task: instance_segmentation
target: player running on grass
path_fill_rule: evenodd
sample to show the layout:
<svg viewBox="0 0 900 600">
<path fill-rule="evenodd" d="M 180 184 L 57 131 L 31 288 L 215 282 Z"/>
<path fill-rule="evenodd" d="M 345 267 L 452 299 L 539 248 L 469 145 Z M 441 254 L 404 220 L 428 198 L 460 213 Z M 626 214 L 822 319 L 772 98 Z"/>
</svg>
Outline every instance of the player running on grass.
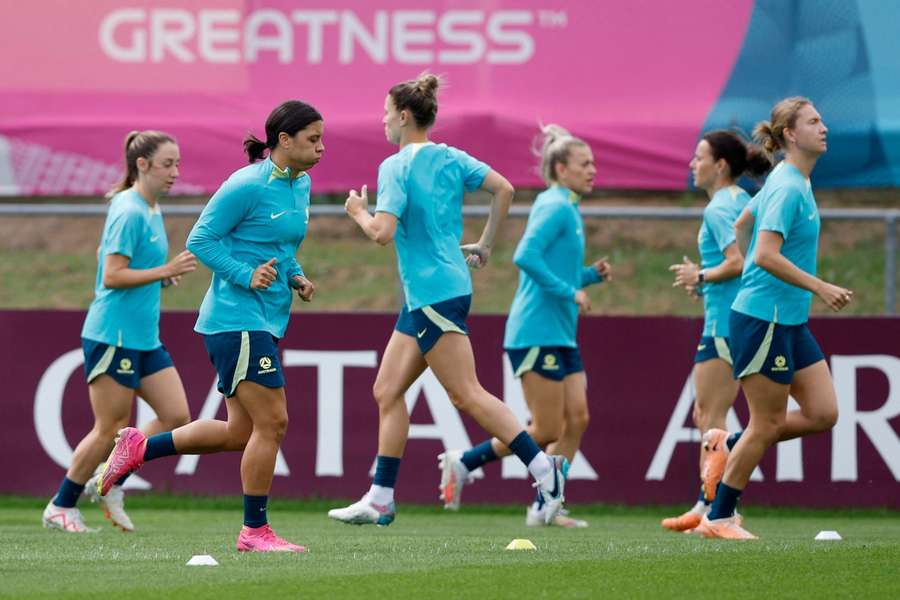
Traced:
<svg viewBox="0 0 900 600">
<path fill-rule="evenodd" d="M 740 288 L 730 314 L 731 350 L 735 377 L 739 378 L 751 412 L 748 426 L 729 453 L 724 429 L 712 429 L 704 436 L 707 452 L 703 483 L 708 491 L 715 485 L 715 500 L 695 531 L 707 537 L 755 540 L 756 536 L 741 527 L 735 508 L 752 472 L 768 448 L 776 442 L 827 430 L 837 421 L 837 401 L 828 365 L 807 324 L 812 295 L 817 295 L 835 312 L 849 304 L 853 292 L 816 278 L 816 257 L 821 222 L 809 178 L 817 161 L 827 150 L 827 129 L 812 103 L 807 98 L 793 97 L 780 101 L 772 110 L 771 122 L 759 122 L 753 134 L 769 154 L 783 149 L 784 158 L 739 218 L 736 226 L 739 244 L 746 235 L 745 228 L 754 223 Z M 797 400 L 801 410 L 786 411 L 789 394 Z"/>
<path fill-rule="evenodd" d="M 376 216 L 368 214 L 366 190 L 350 192 L 345 209 L 371 239 L 382 245 L 395 241 L 400 276 L 406 300 L 382 358 L 373 391 L 379 410 L 379 438 L 374 483 L 361 500 L 347 507 L 329 511 L 329 517 L 347 523 L 389 525 L 395 518 L 394 489 L 409 430 L 409 416 L 403 394 L 429 366 L 455 405 L 510 448 L 526 464 L 546 502 L 546 519 L 551 520 L 561 507 L 568 460 L 544 454 L 505 404 L 482 388 L 477 379 L 465 322 L 470 306 L 472 287 L 467 265 L 477 268 L 487 265 L 497 228 L 507 212 L 515 190 L 503 176 L 459 149 L 429 141 L 428 133 L 436 118 L 438 77 L 425 73 L 416 80 L 403 82 L 392 87 L 385 101 L 384 127 L 388 140 L 401 148 L 396 154 L 386 159 L 379 168 Z M 461 247 L 469 256 L 460 251 L 463 193 L 481 188 L 493 195 L 490 214 L 480 241 Z"/>
<path fill-rule="evenodd" d="M 604 258 L 585 267 L 583 222 L 579 209 L 579 199 L 592 191 L 596 170 L 593 154 L 589 146 L 557 125 L 549 125 L 542 128 L 540 173 L 550 188 L 538 195 L 531 210 L 525 232 L 516 249 L 514 261 L 520 270 L 519 283 L 506 325 L 504 345 L 516 376 L 520 377 L 525 399 L 533 418 L 527 431 L 549 454 L 560 454 L 572 461 L 588 424 L 587 382 L 576 338 L 578 315 L 588 312 L 591 303 L 583 287 L 610 279 L 610 265 Z M 463 486 L 471 482 L 470 473 L 483 465 L 510 455 L 510 449 L 497 438 L 492 438 L 466 451 L 456 450 L 438 456 L 442 472 L 441 495 L 445 509 L 458 510 Z M 566 527 L 586 527 L 588 522 L 560 514 L 546 520 L 544 498 L 539 492 L 526 512 L 526 524 L 533 527 L 547 524 Z"/>
<path fill-rule="evenodd" d="M 743 258 L 735 239 L 734 223 L 751 198 L 736 182 L 744 172 L 760 177 L 772 166 L 759 147 L 746 144 L 735 132 L 718 130 L 706 133 L 698 144 L 690 164 L 694 185 L 706 192 L 710 200 L 705 209 L 698 239 L 700 266 L 685 257 L 682 263 L 670 266 L 675 275 L 674 286 L 683 287 L 689 294 L 702 296 L 704 304 L 704 326 L 694 359 L 693 377 L 695 393 L 693 420 L 702 435 L 713 428 L 724 429 L 727 413 L 737 395 L 739 384 L 733 377 L 731 355 L 728 348 L 730 307 L 739 289 Z M 699 497 L 691 509 L 680 516 L 663 519 L 662 526 L 673 531 L 686 531 L 695 528 L 709 509 L 712 498 L 705 493 L 701 484 Z M 701 443 L 699 466 L 703 465 L 706 453 Z"/>
<path fill-rule="evenodd" d="M 276 343 L 284 334 L 289 320 L 293 287 L 303 301 L 311 301 L 315 290 L 294 257 L 306 234 L 309 212 L 310 178 L 306 172 L 320 161 L 323 151 L 323 119 L 316 109 L 300 101 L 286 101 L 273 110 L 266 121 L 264 143 L 250 134 L 243 143 L 251 164 L 233 173 L 212 197 L 188 237 L 188 248 L 213 271 L 212 282 L 201 306 L 195 330 L 201 334 L 219 378 L 218 389 L 226 397 L 227 421 L 199 420 L 167 433 L 148 438 L 133 427 L 122 430 L 100 481 L 101 495 L 106 495 L 112 482 L 150 460 L 173 454 L 201 454 L 242 450 L 241 471 L 244 505 L 244 523 L 236 543 L 238 551 L 281 551 L 302 552 L 306 549 L 278 537 L 268 524 L 266 509 L 278 450 L 288 424 L 284 379 Z"/>
<path fill-rule="evenodd" d="M 94 419 L 93 428 L 77 445 L 69 468 L 56 494 L 42 512 L 43 527 L 77 533 L 96 531 L 85 525 L 76 503 L 83 491 L 97 501 L 95 470 L 112 448 L 117 431 L 129 423 L 135 394 L 139 394 L 156 412 L 157 418 L 144 425 L 141 430 L 148 435 L 170 430 L 191 420 L 186 397 L 180 378 L 166 349 L 159 339 L 160 291 L 163 286 L 177 283 L 181 276 L 196 269 L 196 258 L 186 250 L 167 263 L 168 243 L 159 202 L 168 192 L 178 176 L 179 149 L 173 137 L 158 131 L 133 131 L 125 139 L 125 176 L 113 188 L 99 249 L 94 299 L 89 308 L 81 334 L 85 361 L 84 365 Z M 109 493 L 99 499 L 105 516 L 122 531 L 134 531 L 134 525 L 124 509 L 123 475 L 111 481 Z"/>
</svg>

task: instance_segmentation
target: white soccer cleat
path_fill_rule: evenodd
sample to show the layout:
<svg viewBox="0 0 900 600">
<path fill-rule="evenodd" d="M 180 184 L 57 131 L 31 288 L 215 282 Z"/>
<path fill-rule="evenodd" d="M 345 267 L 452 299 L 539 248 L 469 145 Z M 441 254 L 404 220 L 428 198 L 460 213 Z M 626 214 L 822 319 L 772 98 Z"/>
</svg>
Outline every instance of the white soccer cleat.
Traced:
<svg viewBox="0 0 900 600">
<path fill-rule="evenodd" d="M 550 525 L 562 509 L 564 498 L 564 489 L 569 469 L 569 460 L 563 456 L 547 456 L 553 462 L 551 472 L 540 481 L 534 483 L 533 487 L 538 488 L 544 500 L 544 514 L 545 524 Z"/>
<path fill-rule="evenodd" d="M 96 533 L 99 529 L 86 526 L 80 511 L 77 507 L 66 508 L 56 506 L 51 499 L 43 511 L 42 520 L 43 527 L 72 533 Z"/>
<path fill-rule="evenodd" d="M 394 501 L 384 505 L 379 505 L 370 501 L 367 494 L 361 500 L 346 507 L 329 510 L 328 516 L 333 519 L 348 524 L 362 525 L 365 524 L 374 524 L 380 526 L 388 526 L 394 521 L 396 512 Z"/>
<path fill-rule="evenodd" d="M 100 476 L 99 468 L 94 476 L 86 483 L 84 494 L 87 495 L 92 503 L 99 503 L 103 511 L 105 516 L 114 526 L 119 528 L 124 532 L 133 532 L 135 528 L 130 518 L 124 510 L 124 492 L 121 485 L 113 485 L 105 496 L 99 496 L 98 489 L 98 480 Z"/>
<path fill-rule="evenodd" d="M 463 450 L 451 450 L 438 455 L 439 465 L 442 473 L 440 487 L 440 498 L 444 503 L 444 509 L 457 511 L 460 506 L 462 489 L 466 485 L 472 483 L 473 479 L 468 469 L 461 461 Z"/>
<path fill-rule="evenodd" d="M 533 503 L 528 508 L 526 514 L 526 526 L 531 527 L 556 526 L 569 529 L 582 528 L 587 528 L 590 524 L 585 520 L 573 518 L 565 508 L 560 509 L 559 513 L 555 516 L 549 524 L 545 520 L 545 513 L 543 508 L 537 509 Z"/>
</svg>

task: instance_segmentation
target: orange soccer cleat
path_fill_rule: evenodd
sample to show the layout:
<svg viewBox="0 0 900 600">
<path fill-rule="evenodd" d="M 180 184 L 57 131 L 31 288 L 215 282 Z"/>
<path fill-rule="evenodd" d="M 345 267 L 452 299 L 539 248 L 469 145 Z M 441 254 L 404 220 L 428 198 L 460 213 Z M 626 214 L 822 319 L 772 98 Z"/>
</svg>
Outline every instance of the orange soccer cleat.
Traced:
<svg viewBox="0 0 900 600">
<path fill-rule="evenodd" d="M 712 520 L 709 520 L 705 514 L 700 523 L 692 532 L 707 538 L 729 539 L 742 540 L 749 540 L 758 539 L 758 537 L 746 530 L 741 525 L 741 518 L 736 514 L 730 517 Z"/>
<path fill-rule="evenodd" d="M 672 531 L 679 532 L 689 531 L 697 527 L 700 523 L 705 513 L 708 510 L 708 506 L 705 506 L 706 511 L 700 512 L 695 507 L 679 516 L 675 517 L 666 518 L 661 521 L 662 527 Z"/>
<path fill-rule="evenodd" d="M 729 432 L 719 429 L 710 429 L 703 435 L 702 442 L 706 454 L 701 471 L 701 475 L 705 497 L 710 501 L 715 500 L 717 485 L 721 481 L 725 468 L 729 451 L 726 442 Z"/>
</svg>

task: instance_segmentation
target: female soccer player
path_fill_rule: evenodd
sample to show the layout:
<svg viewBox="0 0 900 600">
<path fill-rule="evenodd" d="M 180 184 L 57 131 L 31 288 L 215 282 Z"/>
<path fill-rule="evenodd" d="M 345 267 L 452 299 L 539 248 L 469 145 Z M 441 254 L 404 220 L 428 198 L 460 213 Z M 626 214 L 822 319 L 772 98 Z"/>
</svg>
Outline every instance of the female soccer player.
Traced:
<svg viewBox="0 0 900 600">
<path fill-rule="evenodd" d="M 76 447 L 71 464 L 57 492 L 43 512 L 43 527 L 78 533 L 97 531 L 86 527 L 76 501 L 85 489 L 96 500 L 96 486 L 87 483 L 112 446 L 117 431 L 129 423 L 135 393 L 139 394 L 156 412 L 157 417 L 142 428 L 148 435 L 170 430 L 190 420 L 186 396 L 180 378 L 166 349 L 159 339 L 160 291 L 163 286 L 177 283 L 181 276 L 196 269 L 196 258 L 186 250 L 167 263 L 168 242 L 158 201 L 166 195 L 178 176 L 179 149 L 173 137 L 158 131 L 133 131 L 125 139 L 125 174 L 110 192 L 110 204 L 100 243 L 95 291 L 81 334 L 85 361 L 84 365 L 95 425 Z M 132 521 L 124 510 L 123 476 L 111 481 L 109 493 L 100 499 L 106 518 L 124 531 L 134 531 Z"/>
<path fill-rule="evenodd" d="M 251 164 L 233 173 L 212 197 L 188 237 L 188 248 L 213 271 L 212 282 L 201 306 L 195 330 L 201 334 L 219 378 L 218 389 L 226 398 L 228 421 L 199 420 L 167 433 L 148 438 L 134 428 L 123 428 L 100 481 L 102 496 L 117 478 L 140 467 L 144 462 L 167 455 L 243 451 L 240 471 L 244 496 L 244 524 L 236 543 L 238 551 L 283 551 L 302 552 L 306 550 L 277 536 L 268 524 L 266 510 L 278 450 L 288 423 L 283 375 L 276 342 L 284 335 L 289 319 L 293 287 L 304 302 L 312 299 L 315 289 L 294 258 L 307 230 L 310 187 L 307 171 L 320 161 L 323 151 L 323 119 L 316 109 L 300 101 L 287 101 L 273 109 L 266 122 L 266 140 L 262 142 L 250 134 L 243 143 Z"/>
<path fill-rule="evenodd" d="M 545 455 L 504 404 L 481 387 L 476 377 L 474 359 L 465 324 L 473 288 L 467 264 L 477 268 L 487 264 L 497 228 L 505 217 L 514 192 L 508 181 L 483 163 L 455 148 L 430 142 L 427 135 L 436 118 L 438 77 L 425 73 L 416 80 L 395 84 L 385 99 L 384 133 L 400 150 L 381 164 L 378 176 L 378 193 L 375 217 L 368 214 L 366 189 L 350 192 L 345 208 L 369 238 L 383 245 L 395 240 L 400 275 L 406 300 L 382 358 L 373 391 L 379 408 L 379 440 L 374 483 L 362 499 L 348 507 L 328 511 L 331 518 L 348 523 L 388 525 L 395 519 L 394 488 L 409 429 L 409 417 L 403 394 L 426 368 L 430 367 L 457 408 L 464 411 L 510 448 L 527 465 L 547 503 L 546 515 L 552 520 L 562 504 L 564 479 L 569 464 L 564 458 Z M 490 215 L 479 242 L 461 247 L 468 255 L 465 259 L 459 245 L 462 229 L 461 206 L 464 192 L 482 188 L 493 195 Z"/>
<path fill-rule="evenodd" d="M 521 378 L 524 396 L 533 418 L 527 432 L 549 453 L 562 455 L 572 462 L 588 423 L 587 383 L 576 338 L 578 314 L 588 312 L 591 303 L 583 287 L 610 279 L 610 265 L 604 258 L 585 267 L 583 222 L 579 209 L 579 199 L 592 190 L 596 169 L 592 151 L 587 144 L 557 125 L 549 125 L 542 128 L 540 173 L 550 188 L 538 195 L 531 210 L 525 232 L 515 252 L 514 261 L 520 270 L 519 283 L 506 325 L 504 346 L 516 375 Z M 450 451 L 438 456 L 442 471 L 441 496 L 447 509 L 458 510 L 463 486 L 471 482 L 470 473 L 485 464 L 509 455 L 510 449 L 494 437 L 466 451 Z M 533 527 L 547 524 L 566 527 L 586 527 L 587 523 L 560 513 L 548 523 L 545 518 L 543 497 L 539 493 L 526 512 L 526 524 Z"/>
<path fill-rule="evenodd" d="M 820 348 L 806 325 L 813 293 L 818 296 L 835 312 L 849 304 L 853 292 L 815 277 L 820 220 L 809 177 L 819 157 L 827 150 L 827 129 L 812 103 L 807 98 L 793 97 L 780 101 L 772 110 L 771 121 L 759 123 L 753 133 L 768 154 L 784 150 L 784 161 L 771 173 L 764 186 L 739 219 L 738 228 L 752 217 L 755 223 L 739 290 L 730 315 L 731 350 L 735 377 L 739 378 L 750 409 L 750 422 L 729 454 L 725 442 L 726 432 L 715 428 L 703 437 L 709 449 L 703 473 L 706 487 L 718 480 L 714 502 L 695 530 L 708 538 L 755 539 L 741 524 L 734 510 L 752 472 L 770 446 L 779 441 L 830 429 L 837 420 L 837 402 L 829 369 Z M 710 468 L 714 457 L 720 459 L 728 454 L 723 471 Z M 789 393 L 797 400 L 801 410 L 786 412 Z"/>
<path fill-rule="evenodd" d="M 743 255 L 735 242 L 734 223 L 750 199 L 750 195 L 736 184 L 737 179 L 746 172 L 753 176 L 762 176 L 772 165 L 758 146 L 745 144 L 739 136 L 731 131 L 718 130 L 706 133 L 698 144 L 690 164 L 694 185 L 706 192 L 710 200 L 705 210 L 698 238 L 701 261 L 699 266 L 685 257 L 683 263 L 670 266 L 675 275 L 674 285 L 696 295 L 702 295 L 704 303 L 704 326 L 694 360 L 693 376 L 695 392 L 693 420 L 702 434 L 714 428 L 724 429 L 727 412 L 735 400 L 739 385 L 732 375 L 732 363 L 728 345 L 728 319 L 731 305 L 739 289 Z M 664 519 L 661 526 L 674 531 L 685 531 L 695 528 L 709 508 L 712 498 L 701 486 L 700 495 L 693 507 L 681 516 Z M 705 452 L 701 444 L 700 467 L 704 464 Z"/>
</svg>

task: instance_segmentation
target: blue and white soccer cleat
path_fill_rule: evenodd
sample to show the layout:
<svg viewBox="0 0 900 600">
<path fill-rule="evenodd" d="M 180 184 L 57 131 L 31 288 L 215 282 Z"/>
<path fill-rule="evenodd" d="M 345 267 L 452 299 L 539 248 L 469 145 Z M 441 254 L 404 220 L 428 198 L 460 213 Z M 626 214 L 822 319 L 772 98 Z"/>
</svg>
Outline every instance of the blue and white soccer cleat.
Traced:
<svg viewBox="0 0 900 600">
<path fill-rule="evenodd" d="M 564 500 L 564 489 L 570 465 L 568 459 L 563 456 L 556 455 L 548 457 L 553 463 L 551 472 L 540 481 L 534 483 L 533 487 L 538 488 L 544 500 L 544 518 L 545 524 L 550 525 L 561 511 Z"/>
<path fill-rule="evenodd" d="M 367 494 L 359 501 L 346 507 L 329 510 L 328 516 L 333 519 L 348 524 L 362 525 L 365 524 L 372 524 L 380 526 L 388 526 L 394 521 L 396 513 L 395 503 L 391 502 L 386 505 L 381 505 L 371 502 Z"/>
<path fill-rule="evenodd" d="M 589 524 L 586 520 L 571 517 L 568 510 L 564 508 L 560 510 L 556 517 L 549 523 L 545 522 L 544 507 L 538 508 L 533 504 L 527 508 L 526 515 L 526 526 L 533 527 L 554 526 L 569 529 L 587 528 Z"/>
</svg>

